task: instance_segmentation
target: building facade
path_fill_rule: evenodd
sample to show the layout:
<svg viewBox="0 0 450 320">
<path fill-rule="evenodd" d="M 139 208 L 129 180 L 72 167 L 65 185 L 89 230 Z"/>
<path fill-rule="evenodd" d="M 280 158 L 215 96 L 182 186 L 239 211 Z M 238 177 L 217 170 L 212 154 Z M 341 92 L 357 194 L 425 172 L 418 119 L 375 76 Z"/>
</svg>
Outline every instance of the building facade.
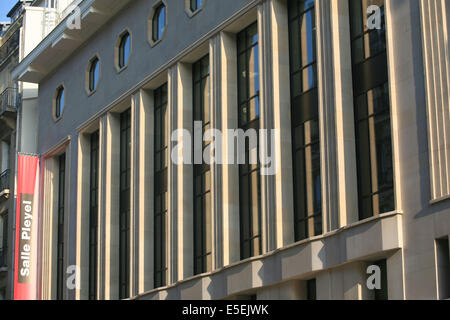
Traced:
<svg viewBox="0 0 450 320">
<path fill-rule="evenodd" d="M 12 74 L 18 81 L 39 84 L 37 139 L 37 151 L 42 161 L 41 178 L 39 292 L 42 299 L 450 299 L 450 220 L 448 156 L 450 67 L 449 25 L 450 11 L 447 1 L 421 0 L 274 0 L 193 1 L 155 0 L 79 0 L 81 28 L 71 28 L 61 22 L 17 66 Z M 237 156 L 246 161 L 230 161 L 240 134 L 249 133 Z M 250 130 L 275 132 L 271 138 L 252 140 Z M 373 290 L 368 284 L 371 269 L 378 272 L 380 286 Z M 78 270 L 78 286 L 67 285 L 69 271 Z M 215 161 L 188 160 L 211 152 Z M 272 161 L 250 162 L 258 152 Z M 174 149 L 188 161 L 177 163 L 173 159 Z M 218 134 L 227 130 L 239 130 L 236 135 Z M 193 148 L 178 149 L 180 141 Z M 206 134 L 204 142 L 194 138 Z"/>
</svg>

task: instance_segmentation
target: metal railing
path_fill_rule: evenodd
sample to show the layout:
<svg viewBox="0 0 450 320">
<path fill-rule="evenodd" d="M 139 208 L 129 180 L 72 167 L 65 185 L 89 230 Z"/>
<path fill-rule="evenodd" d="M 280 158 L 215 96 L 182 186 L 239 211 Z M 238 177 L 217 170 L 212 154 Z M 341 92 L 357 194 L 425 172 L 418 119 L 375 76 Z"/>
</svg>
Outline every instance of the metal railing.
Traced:
<svg viewBox="0 0 450 320">
<path fill-rule="evenodd" d="M 1 65 L 19 48 L 20 38 L 20 28 L 18 28 L 13 34 L 0 48 L 0 65 Z"/>
<path fill-rule="evenodd" d="M 10 170 L 7 170 L 0 174 L 0 193 L 6 190 L 9 190 L 10 186 Z"/>
<path fill-rule="evenodd" d="M 17 111 L 18 108 L 20 103 L 20 96 L 17 89 L 15 88 L 6 88 L 0 95 L 0 115 L 7 111 L 13 112 Z"/>
</svg>

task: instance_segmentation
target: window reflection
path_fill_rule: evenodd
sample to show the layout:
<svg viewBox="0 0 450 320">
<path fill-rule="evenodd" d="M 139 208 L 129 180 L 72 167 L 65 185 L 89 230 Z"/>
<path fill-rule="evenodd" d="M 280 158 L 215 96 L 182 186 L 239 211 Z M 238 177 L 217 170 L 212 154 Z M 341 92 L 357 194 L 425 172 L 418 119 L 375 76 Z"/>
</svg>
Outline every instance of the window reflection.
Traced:
<svg viewBox="0 0 450 320">
<path fill-rule="evenodd" d="M 291 67 L 291 110 L 292 120 L 294 180 L 295 236 L 297 241 L 305 239 L 322 233 L 322 209 L 320 159 L 320 144 L 318 114 L 316 51 L 316 40 L 315 1 L 296 0 L 289 2 L 290 63 Z"/>
<path fill-rule="evenodd" d="M 194 166 L 194 274 L 201 274 L 212 270 L 212 246 L 211 205 L 211 179 L 210 166 L 206 164 Z M 209 129 L 210 123 L 210 86 L 209 63 L 209 54 L 193 65 L 193 78 L 194 98 L 193 102 L 194 110 L 194 121 L 201 121 L 203 125 L 202 130 L 202 135 Z M 210 142 L 205 142 L 202 146 L 203 153 Z"/>
<path fill-rule="evenodd" d="M 350 4 L 353 66 L 357 150 L 358 187 L 360 219 L 365 219 L 369 217 L 394 210 L 393 164 L 392 151 L 390 110 L 385 31 L 384 0 L 350 0 Z M 381 30 L 371 30 L 365 25 L 368 17 L 367 9 L 371 5 L 380 6 L 382 21 Z M 377 69 L 377 73 L 369 72 Z"/>
<path fill-rule="evenodd" d="M 252 129 L 258 130 L 260 126 L 259 122 L 260 112 L 259 94 L 260 90 L 259 69 L 259 49 L 258 40 L 257 23 L 254 23 L 239 33 L 237 37 L 238 59 L 238 77 L 239 127 L 245 131 Z M 240 205 L 240 228 L 241 250 L 241 258 L 244 259 L 261 254 L 261 233 L 260 229 L 261 219 L 261 210 L 260 205 L 261 201 L 260 178 L 260 170 L 259 165 L 250 165 L 251 155 L 252 151 L 247 138 L 246 143 L 245 165 L 240 165 L 239 173 L 240 177 L 239 183 Z"/>
</svg>

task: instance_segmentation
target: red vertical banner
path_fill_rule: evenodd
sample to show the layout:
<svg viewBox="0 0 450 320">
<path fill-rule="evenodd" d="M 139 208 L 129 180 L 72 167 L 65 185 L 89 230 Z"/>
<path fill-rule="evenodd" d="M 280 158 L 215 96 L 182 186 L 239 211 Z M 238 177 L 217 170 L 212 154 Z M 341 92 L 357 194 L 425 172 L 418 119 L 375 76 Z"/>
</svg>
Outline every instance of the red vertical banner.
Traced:
<svg viewBox="0 0 450 320">
<path fill-rule="evenodd" d="M 14 296 L 14 300 L 37 300 L 37 266 L 38 227 L 39 177 L 39 158 L 35 156 L 21 155 L 19 153 L 18 160 L 17 189 L 16 224 L 15 245 Z"/>
</svg>

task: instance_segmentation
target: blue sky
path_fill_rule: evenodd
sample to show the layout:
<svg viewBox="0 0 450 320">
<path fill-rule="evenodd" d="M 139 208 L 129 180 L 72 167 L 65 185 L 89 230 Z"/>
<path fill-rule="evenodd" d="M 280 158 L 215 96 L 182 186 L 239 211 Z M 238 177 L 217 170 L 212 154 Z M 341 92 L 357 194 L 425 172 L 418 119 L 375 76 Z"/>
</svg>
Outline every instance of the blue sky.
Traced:
<svg viewBox="0 0 450 320">
<path fill-rule="evenodd" d="M 17 0 L 0 0 L 0 21 L 4 22 L 5 21 L 9 21 L 9 18 L 6 17 L 7 14 L 17 2 Z"/>
</svg>

